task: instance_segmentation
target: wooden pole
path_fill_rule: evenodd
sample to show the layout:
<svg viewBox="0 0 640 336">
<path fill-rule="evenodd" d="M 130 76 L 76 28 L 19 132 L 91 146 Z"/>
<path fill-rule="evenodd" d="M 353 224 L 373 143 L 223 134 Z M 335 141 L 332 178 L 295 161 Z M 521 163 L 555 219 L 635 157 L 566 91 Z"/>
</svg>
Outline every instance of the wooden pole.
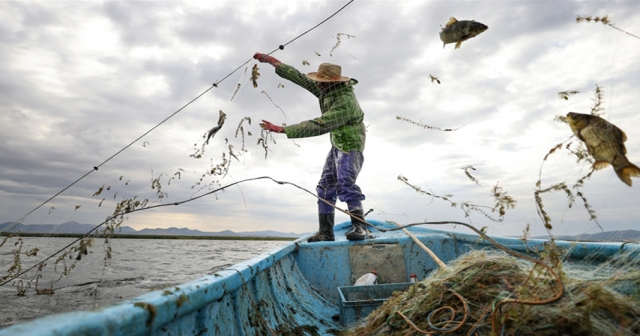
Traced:
<svg viewBox="0 0 640 336">
<path fill-rule="evenodd" d="M 414 235 L 405 228 L 403 227 L 399 224 L 395 222 L 391 222 L 393 223 L 399 227 L 402 228 L 405 233 L 419 246 L 432 257 L 433 260 L 438 264 L 441 269 L 447 269 L 447 267 L 445 263 L 441 260 L 426 246 Z"/>
</svg>

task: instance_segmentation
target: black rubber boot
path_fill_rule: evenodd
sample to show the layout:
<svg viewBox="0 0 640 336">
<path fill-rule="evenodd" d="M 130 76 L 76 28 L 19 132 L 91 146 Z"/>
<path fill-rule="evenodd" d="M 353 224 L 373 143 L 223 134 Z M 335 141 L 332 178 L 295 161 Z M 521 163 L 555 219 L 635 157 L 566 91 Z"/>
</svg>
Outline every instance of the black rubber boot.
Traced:
<svg viewBox="0 0 640 336">
<path fill-rule="evenodd" d="M 313 236 L 308 239 L 309 243 L 315 242 L 328 241 L 335 241 L 334 230 L 333 232 L 335 213 L 329 214 L 319 214 L 319 231 Z"/>
<path fill-rule="evenodd" d="M 368 232 L 366 227 L 367 225 L 364 221 L 364 214 L 362 209 L 358 209 L 350 212 L 353 217 L 351 217 L 351 221 L 352 225 L 351 229 L 345 234 L 347 239 L 351 241 L 364 240 L 368 236 Z"/>
</svg>

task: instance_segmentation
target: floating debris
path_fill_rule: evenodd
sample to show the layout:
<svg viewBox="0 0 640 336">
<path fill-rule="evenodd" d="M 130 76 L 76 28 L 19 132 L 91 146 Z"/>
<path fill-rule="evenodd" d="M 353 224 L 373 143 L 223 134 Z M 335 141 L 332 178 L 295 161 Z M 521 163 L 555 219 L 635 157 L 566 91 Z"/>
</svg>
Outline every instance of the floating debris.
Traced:
<svg viewBox="0 0 640 336">
<path fill-rule="evenodd" d="M 568 100 L 570 95 L 574 95 L 575 94 L 580 93 L 580 91 L 574 90 L 566 90 L 568 91 L 564 91 L 558 92 L 558 96 L 559 95 L 561 99 Z"/>
<path fill-rule="evenodd" d="M 92 196 L 92 197 L 100 195 L 104 189 L 104 183 Z"/>
<path fill-rule="evenodd" d="M 351 38 L 355 38 L 355 35 L 351 35 L 343 33 L 338 33 L 336 36 L 337 41 L 335 45 L 331 50 L 330 52 L 330 56 L 332 56 L 333 52 L 341 43 L 341 39 L 340 37 L 344 35 L 345 36 L 349 39 Z"/>
<path fill-rule="evenodd" d="M 607 15 L 601 17 L 595 16 L 596 17 L 586 16 L 579 16 L 579 14 L 576 18 L 576 23 L 585 22 L 583 21 L 589 22 L 593 21 L 597 23 L 598 22 L 600 22 L 626 34 L 635 38 L 640 39 L 640 36 L 635 35 L 628 32 L 615 26 L 610 20 Z"/>
<path fill-rule="evenodd" d="M 235 90 L 232 95 L 230 99 L 230 101 L 234 101 L 233 100 L 241 87 L 241 85 L 242 84 L 238 83 Z"/>
<path fill-rule="evenodd" d="M 251 78 L 252 84 L 253 82 L 253 87 L 256 88 L 258 87 L 257 80 L 259 78 L 260 74 L 258 71 L 259 69 L 257 65 L 258 64 L 255 64 L 252 69 Z"/>
<path fill-rule="evenodd" d="M 444 129 L 442 129 L 438 127 L 427 125 L 420 122 L 416 122 L 405 117 L 397 116 L 396 118 L 399 120 L 405 121 L 423 128 L 425 129 L 429 129 L 443 131 L 456 131 L 465 126 L 466 125 L 463 125 L 455 129 L 448 128 Z"/>
<path fill-rule="evenodd" d="M 285 117 L 286 119 L 286 115 L 285 113 L 282 109 L 282 108 L 277 105 L 267 93 L 266 91 L 262 90 L 261 93 L 265 94 L 270 101 L 271 101 L 274 106 L 281 110 L 281 111 Z"/>
</svg>

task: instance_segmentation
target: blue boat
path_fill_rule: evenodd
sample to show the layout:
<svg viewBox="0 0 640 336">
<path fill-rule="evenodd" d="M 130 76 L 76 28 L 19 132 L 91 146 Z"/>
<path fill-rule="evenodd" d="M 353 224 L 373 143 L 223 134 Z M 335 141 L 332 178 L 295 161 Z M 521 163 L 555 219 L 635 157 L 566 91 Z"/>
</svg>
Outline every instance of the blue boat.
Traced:
<svg viewBox="0 0 640 336">
<path fill-rule="evenodd" d="M 48 316 L 0 330 L 0 336 L 35 335 L 128 335 L 332 335 L 368 314 L 384 297 L 367 300 L 371 306 L 348 305 L 352 301 L 348 296 L 355 279 L 375 268 L 380 277 L 380 294 L 387 288 L 391 290 L 408 288 L 411 273 L 423 280 L 440 266 L 419 244 L 424 244 L 441 260 L 446 263 L 473 250 L 494 248 L 493 244 L 478 235 L 430 229 L 423 226 L 412 226 L 407 229 L 410 234 L 387 222 L 367 220 L 372 224 L 386 231 L 373 230 L 370 239 L 356 242 L 347 241 L 344 236 L 350 225 L 348 221 L 335 226 L 336 242 L 306 243 L 307 236 L 216 273 L 178 286 L 153 292 L 94 311 L 80 311 Z M 624 250 L 637 259 L 638 245 L 617 243 L 583 243 L 557 242 L 558 246 L 570 249 L 570 259 L 595 263 L 607 260 Z M 542 248 L 546 241 L 499 237 L 493 239 L 506 248 L 523 253 Z"/>
</svg>

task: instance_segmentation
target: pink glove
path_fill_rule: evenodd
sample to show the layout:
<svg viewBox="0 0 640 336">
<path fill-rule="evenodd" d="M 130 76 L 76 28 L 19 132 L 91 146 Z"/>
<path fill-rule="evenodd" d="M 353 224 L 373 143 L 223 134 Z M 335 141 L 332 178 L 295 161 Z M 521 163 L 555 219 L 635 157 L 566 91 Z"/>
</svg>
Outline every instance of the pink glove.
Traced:
<svg viewBox="0 0 640 336">
<path fill-rule="evenodd" d="M 259 124 L 262 129 L 276 133 L 284 133 L 284 127 L 275 125 L 265 120 L 263 120 L 261 121 L 264 122 Z"/>
<path fill-rule="evenodd" d="M 279 66 L 281 62 L 275 58 L 271 56 L 265 54 L 259 53 L 257 53 L 252 57 L 262 63 L 268 63 L 275 67 Z"/>
</svg>

